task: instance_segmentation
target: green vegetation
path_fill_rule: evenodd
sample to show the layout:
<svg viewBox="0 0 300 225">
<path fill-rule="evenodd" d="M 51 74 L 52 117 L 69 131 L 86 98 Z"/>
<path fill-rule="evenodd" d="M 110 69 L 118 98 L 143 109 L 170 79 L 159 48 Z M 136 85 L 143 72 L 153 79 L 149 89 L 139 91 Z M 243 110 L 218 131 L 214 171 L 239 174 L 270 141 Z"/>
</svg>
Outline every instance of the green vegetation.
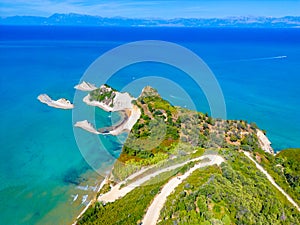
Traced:
<svg viewBox="0 0 300 225">
<path fill-rule="evenodd" d="M 147 175 L 155 173 L 157 171 L 171 166 L 185 162 L 186 162 L 191 159 L 202 156 L 204 152 L 204 149 L 199 148 L 190 154 L 175 158 L 166 160 L 162 160 L 155 164 L 155 165 L 148 169 L 143 173 L 133 179 L 126 182 L 126 186 L 127 185 L 134 181 L 139 179 Z M 192 163 L 188 163 L 189 167 L 194 164 L 194 162 Z M 180 146 L 182 146 L 181 144 Z"/>
<path fill-rule="evenodd" d="M 281 151 L 276 157 L 276 161 L 281 165 L 284 167 L 283 171 L 287 181 L 291 187 L 295 189 L 295 190 L 298 194 L 298 199 L 300 199 L 300 153 L 300 149 L 299 148 L 297 149 L 289 149 Z"/>
<path fill-rule="evenodd" d="M 101 203 L 97 202 L 94 206 L 90 207 L 83 216 L 78 222 L 79 225 L 87 224 L 86 225 L 92 224 L 94 225 L 98 224 L 100 225 L 119 224 L 130 225 L 137 224 L 137 221 L 141 220 L 147 207 L 150 203 L 153 198 L 158 192 L 162 183 L 158 183 L 151 185 L 143 186 L 135 189 L 124 197 L 118 200 L 113 203 L 109 203 L 105 205 Z"/>
<path fill-rule="evenodd" d="M 232 145 L 237 146 L 242 146 L 243 149 L 249 151 L 258 148 L 256 133 L 256 126 L 253 122 L 250 126 L 244 121 L 237 121 L 229 120 L 225 121 L 213 118 L 206 114 L 201 113 L 178 107 L 174 107 L 167 101 L 161 98 L 155 89 L 150 87 L 146 87 L 140 97 L 133 103 L 140 108 L 142 115 L 132 129 L 124 145 L 120 156 L 119 161 L 129 167 L 128 171 L 136 171 L 130 168 L 130 164 L 133 164 L 134 168 L 154 164 L 161 160 L 171 157 L 173 149 L 180 143 L 185 143 L 195 147 L 212 148 L 218 148 L 227 147 Z M 117 178 L 124 177 L 124 176 L 117 174 L 122 171 L 113 171 Z M 163 155 L 156 156 L 159 153 Z"/>
<path fill-rule="evenodd" d="M 292 197 L 294 201 L 296 201 L 299 206 L 300 204 L 300 149 L 289 149 L 283 150 L 275 156 L 269 154 L 261 150 L 257 150 L 253 153 L 257 162 L 261 164 L 274 179 L 276 183 L 280 186 Z"/>
<path fill-rule="evenodd" d="M 300 216 L 298 212 L 241 151 L 242 150 L 250 152 L 255 160 L 262 165 L 280 186 L 300 205 L 300 149 L 290 149 L 282 151 L 275 156 L 261 150 L 256 133 L 258 126 L 254 123 L 249 124 L 245 121 L 212 119 L 209 115 L 173 106 L 168 102 L 160 97 L 156 90 L 150 87 L 146 87 L 140 97 L 133 103 L 140 108 L 142 115 L 129 134 L 124 145 L 120 156 L 114 165 L 112 182 L 119 182 L 147 165 L 152 167 L 135 179 L 152 173 L 158 170 L 199 156 L 210 151 L 218 152 L 227 160 L 219 167 L 213 166 L 197 170 L 177 187 L 174 193 L 169 196 L 160 216 L 160 224 L 223 224 L 227 225 L 236 224 L 300 224 Z M 147 208 L 152 200 L 169 178 L 179 173 L 183 173 L 195 163 L 189 163 L 183 167 L 169 172 L 163 173 L 152 179 L 145 185 L 138 187 L 121 199 L 105 205 L 98 203 L 88 209 L 78 223 L 83 224 L 139 224 Z M 101 98 L 108 102 L 113 100 L 113 93 L 105 88 L 90 95 L 96 99 Z M 103 188 L 102 193 L 109 191 L 111 185 L 107 185 Z"/>
<path fill-rule="evenodd" d="M 290 204 L 281 193 L 270 184 L 263 174 L 258 171 L 253 163 L 252 163 L 241 153 L 229 150 L 224 150 L 220 153 L 227 159 L 227 163 L 221 164 L 221 169 L 215 166 L 202 169 L 196 171 L 181 184 L 176 189 L 175 193 L 169 196 L 166 204 L 161 213 L 160 218 L 162 221 L 158 224 L 273 224 L 299 224 L 300 220 L 300 214 Z"/>
<path fill-rule="evenodd" d="M 128 168 L 128 170 L 134 171 L 136 170 L 129 167 L 139 168 L 143 166 L 151 165 L 163 160 L 167 159 L 170 154 L 170 152 L 177 144 L 179 140 L 179 135 L 180 121 L 178 121 L 177 109 L 168 102 L 159 96 L 155 89 L 147 87 L 141 95 L 134 103 L 141 109 L 142 115 L 131 131 L 123 147 L 119 160 L 121 164 L 125 164 Z M 117 165 L 114 169 L 114 175 L 118 178 L 125 177 L 119 173 L 127 174 L 129 173 L 119 170 Z"/>
<path fill-rule="evenodd" d="M 130 225 L 139 224 L 139 223 L 143 217 L 146 210 L 155 196 L 160 190 L 163 185 L 167 182 L 170 177 L 174 176 L 179 173 L 184 173 L 193 164 L 190 164 L 183 167 L 170 171 L 160 174 L 144 184 L 143 186 L 135 188 L 135 189 L 122 198 L 112 203 L 108 203 L 105 205 L 99 202 L 90 207 L 78 221 L 78 225 L 97 225 L 95 224 L 104 225 L 102 224 L 108 225 L 113 224 L 111 225 L 119 224 Z"/>
<path fill-rule="evenodd" d="M 115 185 L 116 183 L 112 181 L 109 180 L 108 182 L 103 185 L 105 186 L 103 186 L 98 194 L 98 195 L 106 193 L 110 191 L 111 189 L 111 185 Z"/>
<path fill-rule="evenodd" d="M 173 158 L 169 158 L 167 154 L 163 153 L 156 153 L 153 157 L 145 159 L 141 159 L 140 161 L 135 161 L 135 159 L 128 160 L 126 163 L 120 161 L 116 161 L 114 165 L 114 169 L 112 172 L 114 176 L 114 180 L 119 181 L 123 180 L 131 174 L 140 170 L 143 166 L 148 165 L 153 165 L 153 167 L 149 169 L 147 173 L 154 172 L 162 168 L 165 168 L 177 164 L 188 161 L 190 159 L 202 156 L 204 152 L 204 148 L 194 147 L 184 143 L 179 143 L 168 153 L 175 156 L 180 156 Z"/>
<path fill-rule="evenodd" d="M 110 87 L 107 85 L 103 85 L 103 86 L 94 90 L 89 93 L 90 97 L 90 101 L 94 101 L 103 102 L 108 105 L 112 107 L 113 107 L 113 100 L 115 96 L 115 90 Z"/>
<path fill-rule="evenodd" d="M 139 170 L 144 166 L 156 164 L 159 162 L 165 161 L 168 157 L 166 154 L 162 153 L 158 153 L 151 157 L 147 158 L 136 161 L 137 160 L 133 158 L 131 159 L 126 161 L 125 163 L 121 161 L 117 160 L 114 165 L 114 168 L 112 172 L 116 181 L 120 181 L 123 180 L 131 174 Z"/>
<path fill-rule="evenodd" d="M 238 138 L 236 134 L 231 134 L 230 136 L 230 140 L 231 142 L 235 142 L 239 139 Z"/>
</svg>

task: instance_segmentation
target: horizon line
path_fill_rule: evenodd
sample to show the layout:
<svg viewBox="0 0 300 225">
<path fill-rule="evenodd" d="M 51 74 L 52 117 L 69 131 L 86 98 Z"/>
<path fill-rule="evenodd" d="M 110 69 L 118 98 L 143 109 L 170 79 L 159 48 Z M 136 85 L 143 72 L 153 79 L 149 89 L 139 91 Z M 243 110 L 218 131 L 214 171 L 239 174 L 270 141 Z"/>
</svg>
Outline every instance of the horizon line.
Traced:
<svg viewBox="0 0 300 225">
<path fill-rule="evenodd" d="M 289 17 L 298 18 L 300 18 L 300 14 L 299 16 L 292 15 L 278 16 L 264 16 L 244 15 L 234 16 L 214 17 L 174 17 L 170 18 L 156 17 L 136 17 L 116 16 L 111 16 L 113 17 L 97 15 L 87 14 L 75 13 L 71 12 L 69 13 L 54 13 L 49 16 L 28 15 L 17 15 L 19 14 L 8 16 L 0 16 L 0 18 L 4 18 L 19 17 L 30 17 L 45 18 L 49 18 L 55 15 L 73 15 L 86 16 L 104 18 L 115 18 L 134 19 L 143 19 L 147 20 L 151 19 L 158 20 L 165 20 L 184 19 L 221 19 L 240 18 L 268 18 L 277 19 Z"/>
</svg>

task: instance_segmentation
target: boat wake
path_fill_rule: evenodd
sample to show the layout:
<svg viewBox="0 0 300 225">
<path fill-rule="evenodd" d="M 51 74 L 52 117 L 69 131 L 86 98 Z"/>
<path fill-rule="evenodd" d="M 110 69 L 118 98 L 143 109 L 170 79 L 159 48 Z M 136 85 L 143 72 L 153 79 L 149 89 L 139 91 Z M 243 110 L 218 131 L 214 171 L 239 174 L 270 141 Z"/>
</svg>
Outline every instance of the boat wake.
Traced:
<svg viewBox="0 0 300 225">
<path fill-rule="evenodd" d="M 284 59 L 288 57 L 289 56 L 283 55 L 279 55 L 281 56 L 264 57 L 256 58 L 240 59 L 232 60 L 216 62 L 214 63 L 227 63 L 242 62 L 260 61 L 267 60 L 283 59 Z"/>
<path fill-rule="evenodd" d="M 74 195 L 70 195 L 73 197 L 73 202 L 77 200 L 78 196 L 78 194 Z"/>
<path fill-rule="evenodd" d="M 172 98 L 175 99 L 183 100 L 183 98 L 176 96 L 172 95 L 168 95 Z"/>
<path fill-rule="evenodd" d="M 284 55 L 280 56 L 276 56 L 270 57 L 257 58 L 245 59 L 237 60 L 240 61 L 257 61 L 266 60 L 279 59 L 283 59 L 288 57 Z"/>
</svg>

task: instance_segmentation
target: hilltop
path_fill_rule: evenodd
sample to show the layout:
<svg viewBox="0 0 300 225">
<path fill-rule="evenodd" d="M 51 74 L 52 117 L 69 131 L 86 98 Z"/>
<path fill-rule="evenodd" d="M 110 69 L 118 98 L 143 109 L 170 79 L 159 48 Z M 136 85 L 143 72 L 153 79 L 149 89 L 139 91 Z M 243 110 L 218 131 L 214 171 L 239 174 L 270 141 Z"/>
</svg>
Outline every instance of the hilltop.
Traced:
<svg viewBox="0 0 300 225">
<path fill-rule="evenodd" d="M 177 153 L 175 151 L 179 145 L 184 145 L 188 148 L 214 148 L 219 149 L 224 148 L 241 149 L 247 151 L 251 151 L 255 149 L 263 149 L 272 155 L 274 153 L 267 138 L 254 122 L 249 124 L 246 121 L 224 120 L 212 118 L 206 113 L 197 112 L 172 105 L 161 97 L 156 90 L 150 87 L 145 87 L 138 99 L 133 102 L 141 109 L 141 115 L 139 119 L 132 128 L 124 145 L 120 156 L 119 161 L 123 163 L 134 162 L 141 165 L 148 165 L 154 163 L 162 158 L 174 157 Z M 119 178 L 119 174 L 117 173 L 114 176 Z M 121 172 L 124 173 L 123 167 Z M 149 162 L 149 159 L 154 162 Z M 115 170 L 112 172 L 118 172 Z"/>
<path fill-rule="evenodd" d="M 299 182 L 299 161 L 300 149 L 294 149 L 284 150 L 275 155 L 265 134 L 255 123 L 248 123 L 242 120 L 224 120 L 210 117 L 207 113 L 198 112 L 172 105 L 161 97 L 153 87 L 145 87 L 139 97 L 132 100 L 132 104 L 140 109 L 140 116 L 129 132 L 119 158 L 115 163 L 112 171 L 98 195 L 98 199 L 83 215 L 76 223 L 81 224 L 227 224 L 300 224 L 299 205 L 300 201 Z M 106 104 L 111 104 L 110 98 L 106 98 Z M 101 92 L 107 96 L 107 92 Z M 102 103 L 104 98 L 100 96 Z"/>
</svg>

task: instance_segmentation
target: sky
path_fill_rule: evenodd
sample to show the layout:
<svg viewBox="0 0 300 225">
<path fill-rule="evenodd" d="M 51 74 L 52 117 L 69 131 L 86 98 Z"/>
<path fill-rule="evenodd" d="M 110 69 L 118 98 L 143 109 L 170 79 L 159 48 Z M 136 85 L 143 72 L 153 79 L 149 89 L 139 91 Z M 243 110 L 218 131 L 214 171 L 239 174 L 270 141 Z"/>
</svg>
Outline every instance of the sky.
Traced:
<svg viewBox="0 0 300 225">
<path fill-rule="evenodd" d="M 300 0 L 232 0 L 230 1 L 224 0 L 140 0 L 91 0 L 6 0 L 0 0 L 0 16 L 3 17 L 19 15 L 40 16 L 50 16 L 55 13 L 74 13 L 100 16 L 107 17 L 115 17 L 117 16 L 135 18 L 162 18 L 166 19 L 175 18 L 210 18 L 214 17 L 221 18 L 231 16 L 269 16 L 273 17 L 292 16 L 300 16 Z"/>
</svg>

